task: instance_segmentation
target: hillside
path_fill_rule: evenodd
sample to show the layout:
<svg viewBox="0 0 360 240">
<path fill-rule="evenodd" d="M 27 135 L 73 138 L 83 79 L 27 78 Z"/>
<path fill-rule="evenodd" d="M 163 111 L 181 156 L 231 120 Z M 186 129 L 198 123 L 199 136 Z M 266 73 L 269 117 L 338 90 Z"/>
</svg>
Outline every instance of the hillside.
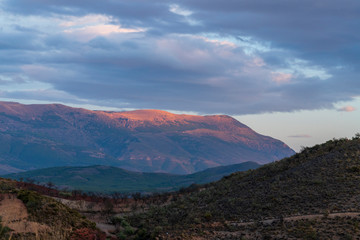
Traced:
<svg viewBox="0 0 360 240">
<path fill-rule="evenodd" d="M 199 184 L 207 183 L 221 179 L 222 177 L 238 171 L 245 171 L 249 169 L 254 169 L 261 166 L 253 162 L 246 162 L 238 164 L 207 169 L 203 171 L 187 175 L 176 175 L 160 173 L 148 173 L 134 172 L 114 167 L 104 166 L 72 167 L 60 167 L 41 169 L 7 175 L 3 177 L 20 180 L 21 179 L 29 179 L 42 184 L 46 184 L 50 182 L 61 188 L 66 188 L 70 190 L 80 190 L 88 192 L 98 192 L 103 193 L 120 192 L 124 193 L 139 192 L 160 192 L 177 190 L 181 187 L 186 187 L 194 183 Z"/>
<path fill-rule="evenodd" d="M 226 115 L 203 116 L 176 114 L 158 110 L 141 110 L 126 112 L 93 111 L 77 108 L 73 108 L 58 104 L 40 105 L 26 105 L 10 102 L 0 102 L 0 139 L 2 146 L 0 150 L 0 174 L 10 173 L 49 167 L 103 165 L 114 166 L 136 171 L 149 172 L 162 172 L 180 174 L 188 174 L 203 170 L 207 168 L 235 164 L 248 161 L 252 161 L 262 164 L 271 162 L 294 154 L 293 150 L 279 140 L 258 134 L 245 125 Z"/>
<path fill-rule="evenodd" d="M 41 239 L 58 240 L 101 239 L 105 240 L 105 235 L 95 228 L 95 224 L 86 219 L 77 212 L 71 209 L 49 197 L 44 196 L 32 191 L 24 189 L 16 182 L 0 178 L 0 239 L 5 239 L 20 240 L 24 239 L 29 240 Z M 80 236 L 87 236 L 91 238 L 83 238 Z"/>
<path fill-rule="evenodd" d="M 147 213 L 134 215 L 128 219 L 134 226 L 145 225 L 149 232 L 153 232 L 155 228 L 162 233 L 163 239 L 176 239 L 177 235 L 184 239 L 355 239 L 360 236 L 360 138 L 359 134 L 351 140 L 346 139 L 332 140 L 320 145 L 305 149 L 300 153 L 293 156 L 244 173 L 235 173 L 217 182 L 209 184 L 199 190 L 184 196 L 178 199 L 169 205 L 151 209 Z"/>
</svg>

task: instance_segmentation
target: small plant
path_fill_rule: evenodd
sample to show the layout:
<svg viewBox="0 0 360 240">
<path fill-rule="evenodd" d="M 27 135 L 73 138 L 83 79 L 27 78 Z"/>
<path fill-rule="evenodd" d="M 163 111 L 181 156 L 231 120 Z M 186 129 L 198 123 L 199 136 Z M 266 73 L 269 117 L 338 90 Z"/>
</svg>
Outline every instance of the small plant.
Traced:
<svg viewBox="0 0 360 240">
<path fill-rule="evenodd" d="M 25 190 L 20 190 L 17 197 L 25 204 L 29 212 L 35 212 L 41 205 L 41 199 L 40 195 L 39 195 L 34 192 Z"/>
<path fill-rule="evenodd" d="M 356 140 L 360 139 L 360 133 L 356 133 L 354 137 L 351 139 Z"/>
<path fill-rule="evenodd" d="M 0 193 L 3 192 L 9 192 L 13 190 L 14 188 L 13 184 L 7 181 L 0 181 Z"/>
<path fill-rule="evenodd" d="M 2 218 L 0 215 L 0 239 L 4 239 L 5 240 L 10 239 L 10 235 L 9 233 L 13 231 L 13 230 L 6 226 L 3 226 L 2 223 Z"/>
<path fill-rule="evenodd" d="M 210 221 L 212 219 L 212 215 L 210 211 L 206 211 L 208 212 L 205 212 L 204 217 L 206 221 Z"/>
<path fill-rule="evenodd" d="M 86 228 L 82 228 L 74 231 L 70 237 L 70 240 L 104 240 L 106 239 L 106 235 L 97 230 Z"/>
</svg>

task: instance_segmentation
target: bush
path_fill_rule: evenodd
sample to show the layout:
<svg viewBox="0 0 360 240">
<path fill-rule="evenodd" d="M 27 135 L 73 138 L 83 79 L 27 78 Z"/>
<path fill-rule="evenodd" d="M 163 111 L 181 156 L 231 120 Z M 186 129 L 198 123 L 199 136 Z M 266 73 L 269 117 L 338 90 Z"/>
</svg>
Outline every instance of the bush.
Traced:
<svg viewBox="0 0 360 240">
<path fill-rule="evenodd" d="M 125 228 L 124 226 L 124 231 L 123 232 L 128 236 L 130 236 L 134 234 L 135 232 L 135 230 L 130 226 L 126 226 Z"/>
<path fill-rule="evenodd" d="M 26 206 L 28 211 L 31 212 L 33 212 L 37 210 L 42 204 L 41 198 L 40 195 L 39 195 L 34 192 L 29 191 L 25 190 L 20 190 L 17 196 L 25 205 Z"/>
<path fill-rule="evenodd" d="M 126 240 L 127 236 L 122 232 L 120 232 L 115 236 L 119 239 L 122 240 Z"/>
<path fill-rule="evenodd" d="M 78 229 L 73 232 L 70 237 L 70 240 L 106 240 L 106 235 L 97 230 L 86 228 L 80 228 L 82 229 Z"/>
<path fill-rule="evenodd" d="M 12 232 L 13 230 L 6 226 L 3 226 L 1 222 L 2 222 L 2 219 L 0 215 L 0 239 L 4 239 L 5 240 L 10 238 L 9 232 L 10 234 L 11 230 Z"/>
</svg>

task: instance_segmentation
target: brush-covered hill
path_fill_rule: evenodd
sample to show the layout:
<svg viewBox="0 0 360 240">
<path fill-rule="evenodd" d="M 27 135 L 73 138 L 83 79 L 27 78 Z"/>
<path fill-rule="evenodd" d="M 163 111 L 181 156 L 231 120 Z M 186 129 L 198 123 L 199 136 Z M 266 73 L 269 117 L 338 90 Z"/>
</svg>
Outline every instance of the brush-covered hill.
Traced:
<svg viewBox="0 0 360 240">
<path fill-rule="evenodd" d="M 0 178 L 0 239 L 24 240 L 22 239 L 31 240 L 43 239 L 52 240 L 67 240 L 94 239 L 105 240 L 105 235 L 95 228 L 95 224 L 86 219 L 76 211 L 71 209 L 49 197 L 44 196 L 36 192 L 28 190 L 22 187 L 21 183 L 10 180 Z"/>
<path fill-rule="evenodd" d="M 147 226 L 149 231 L 160 231 L 163 239 L 356 239 L 360 237 L 360 135 L 358 134 L 352 140 L 346 139 L 332 140 L 320 145 L 304 149 L 301 153 L 247 172 L 235 173 L 216 182 L 207 185 L 195 192 L 185 195 L 169 205 L 153 209 L 144 214 L 135 215 L 129 218 L 131 223 L 136 226 L 142 225 Z"/>
<path fill-rule="evenodd" d="M 42 168 L 61 166 L 75 166 L 106 165 L 119 167 L 142 172 L 162 172 L 180 174 L 188 174 L 203 170 L 207 168 L 235 164 L 248 161 L 253 161 L 262 164 L 274 161 L 294 154 L 294 151 L 282 142 L 273 138 L 261 135 L 233 118 L 223 115 L 204 116 L 176 114 L 158 110 L 141 110 L 126 112 L 93 111 L 77 108 L 73 108 L 58 104 L 38 105 L 27 105 L 11 102 L 0 102 L 0 174 L 10 173 Z"/>
<path fill-rule="evenodd" d="M 261 165 L 254 162 L 246 162 L 238 164 L 207 169 L 199 172 L 187 175 L 176 175 L 161 173 L 150 173 L 134 172 L 114 167 L 104 166 L 70 167 L 58 167 L 35 170 L 7 175 L 3 177 L 20 180 L 29 180 L 43 184 L 51 183 L 60 188 L 71 190 L 81 190 L 87 192 L 107 193 L 118 192 L 126 193 L 143 192 L 160 192 L 177 190 L 182 187 L 186 187 L 192 184 L 203 184 L 218 180 L 225 176 L 238 171 L 245 171 L 251 169 L 255 169 Z"/>
</svg>

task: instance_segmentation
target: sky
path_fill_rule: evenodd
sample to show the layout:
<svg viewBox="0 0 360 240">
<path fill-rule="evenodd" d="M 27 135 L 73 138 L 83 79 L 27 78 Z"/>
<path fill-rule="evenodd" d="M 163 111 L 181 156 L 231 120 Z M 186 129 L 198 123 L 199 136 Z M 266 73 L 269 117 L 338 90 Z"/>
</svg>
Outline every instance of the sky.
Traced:
<svg viewBox="0 0 360 240">
<path fill-rule="evenodd" d="M 160 109 L 178 113 L 209 114 L 226 114 L 234 117 L 259 133 L 280 139 L 299 152 L 302 146 L 311 146 L 333 138 L 354 136 L 360 129 L 356 121 L 360 121 L 360 0 L 326 0 L 322 1 L 306 0 L 247 0 L 176 0 L 172 1 L 154 0 L 75 0 L 0 0 L 0 100 L 27 103 L 60 103 L 94 109 L 126 110 L 135 109 Z"/>
</svg>

